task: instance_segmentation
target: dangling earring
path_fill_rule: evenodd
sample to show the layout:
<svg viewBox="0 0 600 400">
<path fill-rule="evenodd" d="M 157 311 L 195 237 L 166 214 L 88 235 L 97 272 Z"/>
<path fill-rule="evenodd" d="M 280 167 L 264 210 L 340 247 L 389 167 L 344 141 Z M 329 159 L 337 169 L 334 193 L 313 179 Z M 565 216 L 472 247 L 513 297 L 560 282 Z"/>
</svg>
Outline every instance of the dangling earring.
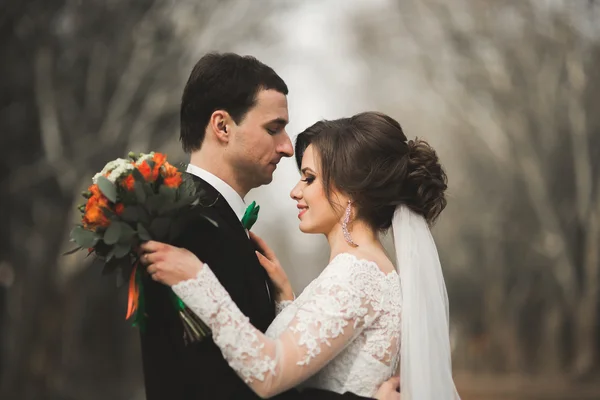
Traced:
<svg viewBox="0 0 600 400">
<path fill-rule="evenodd" d="M 348 225 L 350 221 L 351 212 L 352 208 L 352 203 L 349 199 L 347 207 L 345 211 L 344 219 L 342 223 L 342 227 L 343 233 L 345 239 L 348 243 L 349 244 L 354 247 L 358 247 L 359 246 L 355 243 L 353 241 L 348 230 Z"/>
</svg>

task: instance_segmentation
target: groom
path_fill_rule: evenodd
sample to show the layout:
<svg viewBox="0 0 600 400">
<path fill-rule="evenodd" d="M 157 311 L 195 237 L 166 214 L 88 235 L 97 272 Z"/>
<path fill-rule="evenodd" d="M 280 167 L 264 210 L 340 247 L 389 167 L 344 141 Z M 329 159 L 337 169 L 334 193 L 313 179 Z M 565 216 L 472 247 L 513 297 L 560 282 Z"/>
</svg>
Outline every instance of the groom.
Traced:
<svg viewBox="0 0 600 400">
<path fill-rule="evenodd" d="M 203 224 L 191 214 L 188 225 L 173 244 L 190 250 L 210 266 L 233 300 L 254 326 L 264 332 L 275 317 L 274 287 L 255 255 L 254 248 L 241 222 L 246 208 L 243 198 L 251 189 L 271 182 L 273 173 L 282 157 L 293 156 L 293 147 L 285 128 L 289 120 L 286 96 L 289 90 L 283 80 L 270 68 L 254 58 L 230 54 L 209 54 L 200 59 L 192 71 L 183 94 L 181 109 L 181 140 L 183 149 L 192 154 L 188 170 L 205 194 L 198 210 L 218 223 L 218 229 Z M 182 324 L 170 301 L 168 287 L 148 279 L 144 282 L 147 314 L 147 327 L 141 338 L 146 394 L 148 400 L 227 399 L 253 399 L 258 398 L 229 366 L 209 336 L 200 342 L 184 345 Z M 352 393 L 343 394 L 311 389 L 302 391 L 292 390 L 277 396 L 282 399 L 360 399 Z M 389 383 L 378 392 L 382 397 L 399 395 Z"/>
</svg>

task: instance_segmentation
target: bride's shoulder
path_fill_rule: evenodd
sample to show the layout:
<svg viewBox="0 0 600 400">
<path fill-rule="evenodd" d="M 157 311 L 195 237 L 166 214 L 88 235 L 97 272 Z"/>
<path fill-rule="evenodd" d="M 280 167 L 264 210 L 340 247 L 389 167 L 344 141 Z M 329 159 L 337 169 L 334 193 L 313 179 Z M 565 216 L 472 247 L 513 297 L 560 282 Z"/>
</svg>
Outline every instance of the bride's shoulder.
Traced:
<svg viewBox="0 0 600 400">
<path fill-rule="evenodd" d="M 330 262 L 329 266 L 334 266 L 340 268 L 346 268 L 348 271 L 363 270 L 384 275 L 391 273 L 395 273 L 395 269 L 392 263 L 386 256 L 356 251 L 357 252 L 344 252 L 334 256 Z"/>
<path fill-rule="evenodd" d="M 360 253 L 340 253 L 332 258 L 329 264 L 323 272 L 315 281 L 317 291 L 323 288 L 337 288 L 341 290 L 346 290 L 369 298 L 373 301 L 378 301 L 383 293 L 387 293 L 394 279 L 398 279 L 395 271 L 387 273 L 382 270 L 374 259 L 369 259 L 361 257 Z"/>
<path fill-rule="evenodd" d="M 360 253 L 343 252 L 333 257 L 321 276 L 327 280 L 337 280 L 338 283 L 346 282 L 354 286 L 361 286 L 365 284 L 372 285 L 385 285 L 391 273 L 396 274 L 391 263 L 384 269 L 379 265 L 385 263 L 372 257 L 367 258 Z"/>
</svg>

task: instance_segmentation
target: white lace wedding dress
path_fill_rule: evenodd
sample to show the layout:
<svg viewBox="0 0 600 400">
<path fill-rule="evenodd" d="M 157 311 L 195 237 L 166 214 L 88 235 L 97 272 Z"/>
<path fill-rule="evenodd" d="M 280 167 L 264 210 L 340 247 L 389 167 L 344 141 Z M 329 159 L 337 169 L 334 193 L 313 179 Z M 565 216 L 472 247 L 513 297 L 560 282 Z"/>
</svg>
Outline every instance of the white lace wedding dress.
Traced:
<svg viewBox="0 0 600 400">
<path fill-rule="evenodd" d="M 212 329 L 214 342 L 219 346 L 229 364 L 256 393 L 263 397 L 269 397 L 296 386 L 319 388 L 341 393 L 349 391 L 362 396 L 372 396 L 382 383 L 397 372 L 399 358 L 401 303 L 399 275 L 395 272 L 384 274 L 374 262 L 359 259 L 346 252 L 335 257 L 319 276 L 311 282 L 295 301 L 278 305 L 279 313 L 265 334 L 254 328 L 234 303 L 206 264 L 195 278 L 172 286 L 175 293 Z"/>
</svg>

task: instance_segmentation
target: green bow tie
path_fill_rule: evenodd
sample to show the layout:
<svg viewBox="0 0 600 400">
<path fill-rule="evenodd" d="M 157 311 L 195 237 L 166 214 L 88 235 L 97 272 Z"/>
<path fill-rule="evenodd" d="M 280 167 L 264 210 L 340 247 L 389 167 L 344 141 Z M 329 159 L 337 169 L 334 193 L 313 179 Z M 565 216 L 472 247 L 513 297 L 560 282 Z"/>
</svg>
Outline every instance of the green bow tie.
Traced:
<svg viewBox="0 0 600 400">
<path fill-rule="evenodd" d="M 260 208 L 261 207 L 256 205 L 256 202 L 253 201 L 247 208 L 243 217 L 241 221 L 244 228 L 248 230 L 250 230 L 256 221 L 258 217 L 258 213 Z"/>
</svg>

